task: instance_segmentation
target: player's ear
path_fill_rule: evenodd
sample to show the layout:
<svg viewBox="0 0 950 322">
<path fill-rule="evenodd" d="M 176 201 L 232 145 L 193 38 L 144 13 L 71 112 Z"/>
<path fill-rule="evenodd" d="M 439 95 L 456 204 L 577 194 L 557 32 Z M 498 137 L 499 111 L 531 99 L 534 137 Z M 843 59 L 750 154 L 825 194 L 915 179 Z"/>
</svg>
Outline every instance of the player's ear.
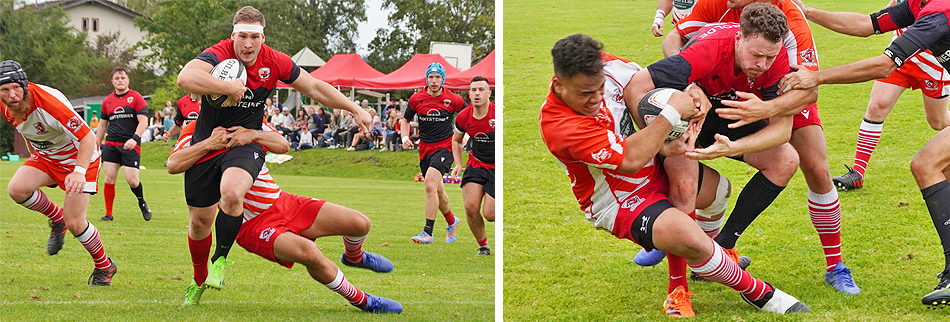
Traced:
<svg viewBox="0 0 950 322">
<path fill-rule="evenodd" d="M 556 76 L 555 76 L 552 81 L 552 84 L 555 91 L 556 92 L 559 94 L 563 89 L 564 85 L 562 81 Z"/>
</svg>

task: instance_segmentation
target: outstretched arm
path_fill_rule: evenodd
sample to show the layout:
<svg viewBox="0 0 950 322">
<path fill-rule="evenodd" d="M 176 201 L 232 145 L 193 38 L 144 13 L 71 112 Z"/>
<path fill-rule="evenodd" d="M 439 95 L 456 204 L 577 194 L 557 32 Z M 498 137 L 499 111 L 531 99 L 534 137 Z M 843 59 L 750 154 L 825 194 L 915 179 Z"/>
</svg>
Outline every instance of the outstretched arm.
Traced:
<svg viewBox="0 0 950 322">
<path fill-rule="evenodd" d="M 801 8 L 804 14 L 807 19 L 833 31 L 840 33 L 854 36 L 867 37 L 874 34 L 873 24 L 870 15 L 850 12 L 830 12 L 806 6 L 799 0 L 792 0 Z"/>
</svg>

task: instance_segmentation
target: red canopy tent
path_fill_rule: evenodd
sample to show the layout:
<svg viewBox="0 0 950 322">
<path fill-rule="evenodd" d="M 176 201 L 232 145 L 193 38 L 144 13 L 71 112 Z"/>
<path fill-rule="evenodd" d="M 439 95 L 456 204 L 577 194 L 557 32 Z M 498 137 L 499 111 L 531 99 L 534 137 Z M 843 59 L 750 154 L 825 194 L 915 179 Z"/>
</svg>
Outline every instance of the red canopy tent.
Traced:
<svg viewBox="0 0 950 322">
<path fill-rule="evenodd" d="M 360 56 L 355 54 L 341 54 L 335 55 L 324 65 L 309 74 L 315 78 L 322 80 L 335 87 L 353 87 L 357 79 L 367 79 L 380 77 L 386 75 L 376 70 L 365 62 Z"/>
<path fill-rule="evenodd" d="M 356 79 L 353 85 L 357 88 L 376 90 L 386 90 L 417 89 L 425 86 L 425 71 L 430 63 L 437 62 L 443 65 L 446 70 L 446 78 L 461 71 L 451 65 L 439 54 L 419 54 L 417 53 L 404 65 L 391 73 L 379 77 L 367 79 L 366 78 Z"/>
<path fill-rule="evenodd" d="M 451 90 L 462 91 L 469 91 L 471 79 L 476 76 L 482 76 L 488 79 L 490 85 L 493 89 L 495 86 L 495 52 L 494 50 L 475 65 L 465 70 L 447 77 L 444 87 Z"/>
</svg>

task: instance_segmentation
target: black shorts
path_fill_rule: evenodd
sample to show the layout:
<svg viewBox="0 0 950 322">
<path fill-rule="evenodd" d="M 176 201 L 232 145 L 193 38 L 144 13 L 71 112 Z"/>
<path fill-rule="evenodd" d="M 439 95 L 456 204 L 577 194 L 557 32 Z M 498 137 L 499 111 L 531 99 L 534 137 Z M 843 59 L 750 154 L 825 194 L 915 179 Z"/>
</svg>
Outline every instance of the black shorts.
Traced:
<svg viewBox="0 0 950 322">
<path fill-rule="evenodd" d="M 241 168 L 251 175 L 252 179 L 256 179 L 264 163 L 265 155 L 263 147 L 257 144 L 250 144 L 236 147 L 213 158 L 193 166 L 185 172 L 185 192 L 187 205 L 195 207 L 209 207 L 220 201 L 220 183 L 222 174 L 227 168 L 236 167 Z"/>
<path fill-rule="evenodd" d="M 655 222 L 659 215 L 669 208 L 675 208 L 670 201 L 666 199 L 662 199 L 646 207 L 634 220 L 630 228 L 630 232 L 635 242 L 640 245 L 646 250 L 649 251 L 655 248 L 652 238 L 652 229 Z"/>
<path fill-rule="evenodd" d="M 445 148 L 440 148 L 434 152 L 423 157 L 420 161 L 421 174 L 425 175 L 430 167 L 437 169 L 443 176 L 450 171 L 454 158 L 451 152 Z"/>
<path fill-rule="evenodd" d="M 110 162 L 119 164 L 122 166 L 139 169 L 140 155 L 135 149 L 130 150 L 126 150 L 121 146 L 103 144 L 100 146 L 101 152 L 101 158 L 102 162 Z"/>
<path fill-rule="evenodd" d="M 709 97 L 713 107 L 707 114 L 701 131 L 696 141 L 696 147 L 707 147 L 716 142 L 715 138 L 715 134 L 720 134 L 725 136 L 734 141 L 759 131 L 770 124 L 765 120 L 761 120 L 738 128 L 732 129 L 728 128 L 728 125 L 737 121 L 731 120 L 721 118 L 716 111 L 719 108 L 730 108 L 722 104 L 720 100 Z"/>
<path fill-rule="evenodd" d="M 469 182 L 482 185 L 483 191 L 493 198 L 495 198 L 494 190 L 495 180 L 494 169 L 480 168 L 474 168 L 469 165 L 466 168 L 461 183 L 462 186 Z"/>
</svg>

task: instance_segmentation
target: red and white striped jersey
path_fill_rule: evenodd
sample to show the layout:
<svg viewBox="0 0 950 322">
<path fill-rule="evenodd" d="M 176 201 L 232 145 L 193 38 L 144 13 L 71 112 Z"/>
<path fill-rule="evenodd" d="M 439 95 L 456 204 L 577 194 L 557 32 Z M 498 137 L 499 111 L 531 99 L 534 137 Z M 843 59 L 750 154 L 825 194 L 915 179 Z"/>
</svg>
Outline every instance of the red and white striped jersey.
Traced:
<svg viewBox="0 0 950 322">
<path fill-rule="evenodd" d="M 272 206 L 281 195 L 281 189 L 269 174 L 269 170 L 265 163 L 262 167 L 257 177 L 252 186 L 245 195 L 243 200 L 244 210 L 244 220 L 245 222 L 254 218 Z M 196 122 L 190 122 L 183 128 L 173 149 L 172 154 L 182 149 L 189 147 L 196 124 Z M 265 131 L 277 131 L 264 120 L 262 129 Z"/>
<path fill-rule="evenodd" d="M 601 56 L 604 63 L 604 73 L 605 77 L 604 92 L 604 99 L 605 105 L 612 115 L 615 121 L 614 132 L 622 137 L 626 137 L 630 135 L 635 131 L 633 122 L 624 101 L 623 92 L 625 87 L 635 73 L 643 68 L 636 63 L 605 52 L 601 52 Z"/>
<path fill-rule="evenodd" d="M 908 63 L 903 64 L 897 71 L 912 78 L 928 81 L 950 81 L 950 75 L 942 65 L 938 62 L 936 58 L 928 48 L 909 58 Z M 892 42 L 900 36 L 907 28 L 902 28 L 894 31 L 894 35 L 892 38 Z M 943 87 L 943 95 L 950 95 L 950 88 Z"/>
<path fill-rule="evenodd" d="M 90 129 L 84 120 L 74 111 L 65 95 L 56 89 L 41 84 L 28 83 L 28 91 L 33 104 L 33 110 L 26 116 L 25 120 L 17 120 L 4 104 L 0 103 L 0 108 L 6 121 L 12 124 L 29 142 L 34 149 L 34 154 L 30 158 L 38 158 L 44 161 L 70 168 L 74 165 L 78 154 L 79 141 L 85 136 L 90 133 Z M 100 153 L 97 145 L 89 161 L 98 163 Z"/>
<path fill-rule="evenodd" d="M 690 14 L 697 0 L 673 0 L 673 6 L 671 14 L 673 24 L 675 24 L 681 19 Z"/>
<path fill-rule="evenodd" d="M 571 186 L 577 200 L 587 219 L 597 228 L 612 231 L 618 213 L 624 200 L 628 199 L 637 191 L 656 179 L 656 156 L 636 173 L 625 173 L 617 170 L 624 160 L 624 155 L 626 148 L 624 138 L 615 132 L 615 120 L 604 104 L 595 117 L 577 114 L 555 95 L 552 89 L 542 107 L 540 114 L 541 135 L 550 152 L 557 158 L 571 180 Z"/>
</svg>

